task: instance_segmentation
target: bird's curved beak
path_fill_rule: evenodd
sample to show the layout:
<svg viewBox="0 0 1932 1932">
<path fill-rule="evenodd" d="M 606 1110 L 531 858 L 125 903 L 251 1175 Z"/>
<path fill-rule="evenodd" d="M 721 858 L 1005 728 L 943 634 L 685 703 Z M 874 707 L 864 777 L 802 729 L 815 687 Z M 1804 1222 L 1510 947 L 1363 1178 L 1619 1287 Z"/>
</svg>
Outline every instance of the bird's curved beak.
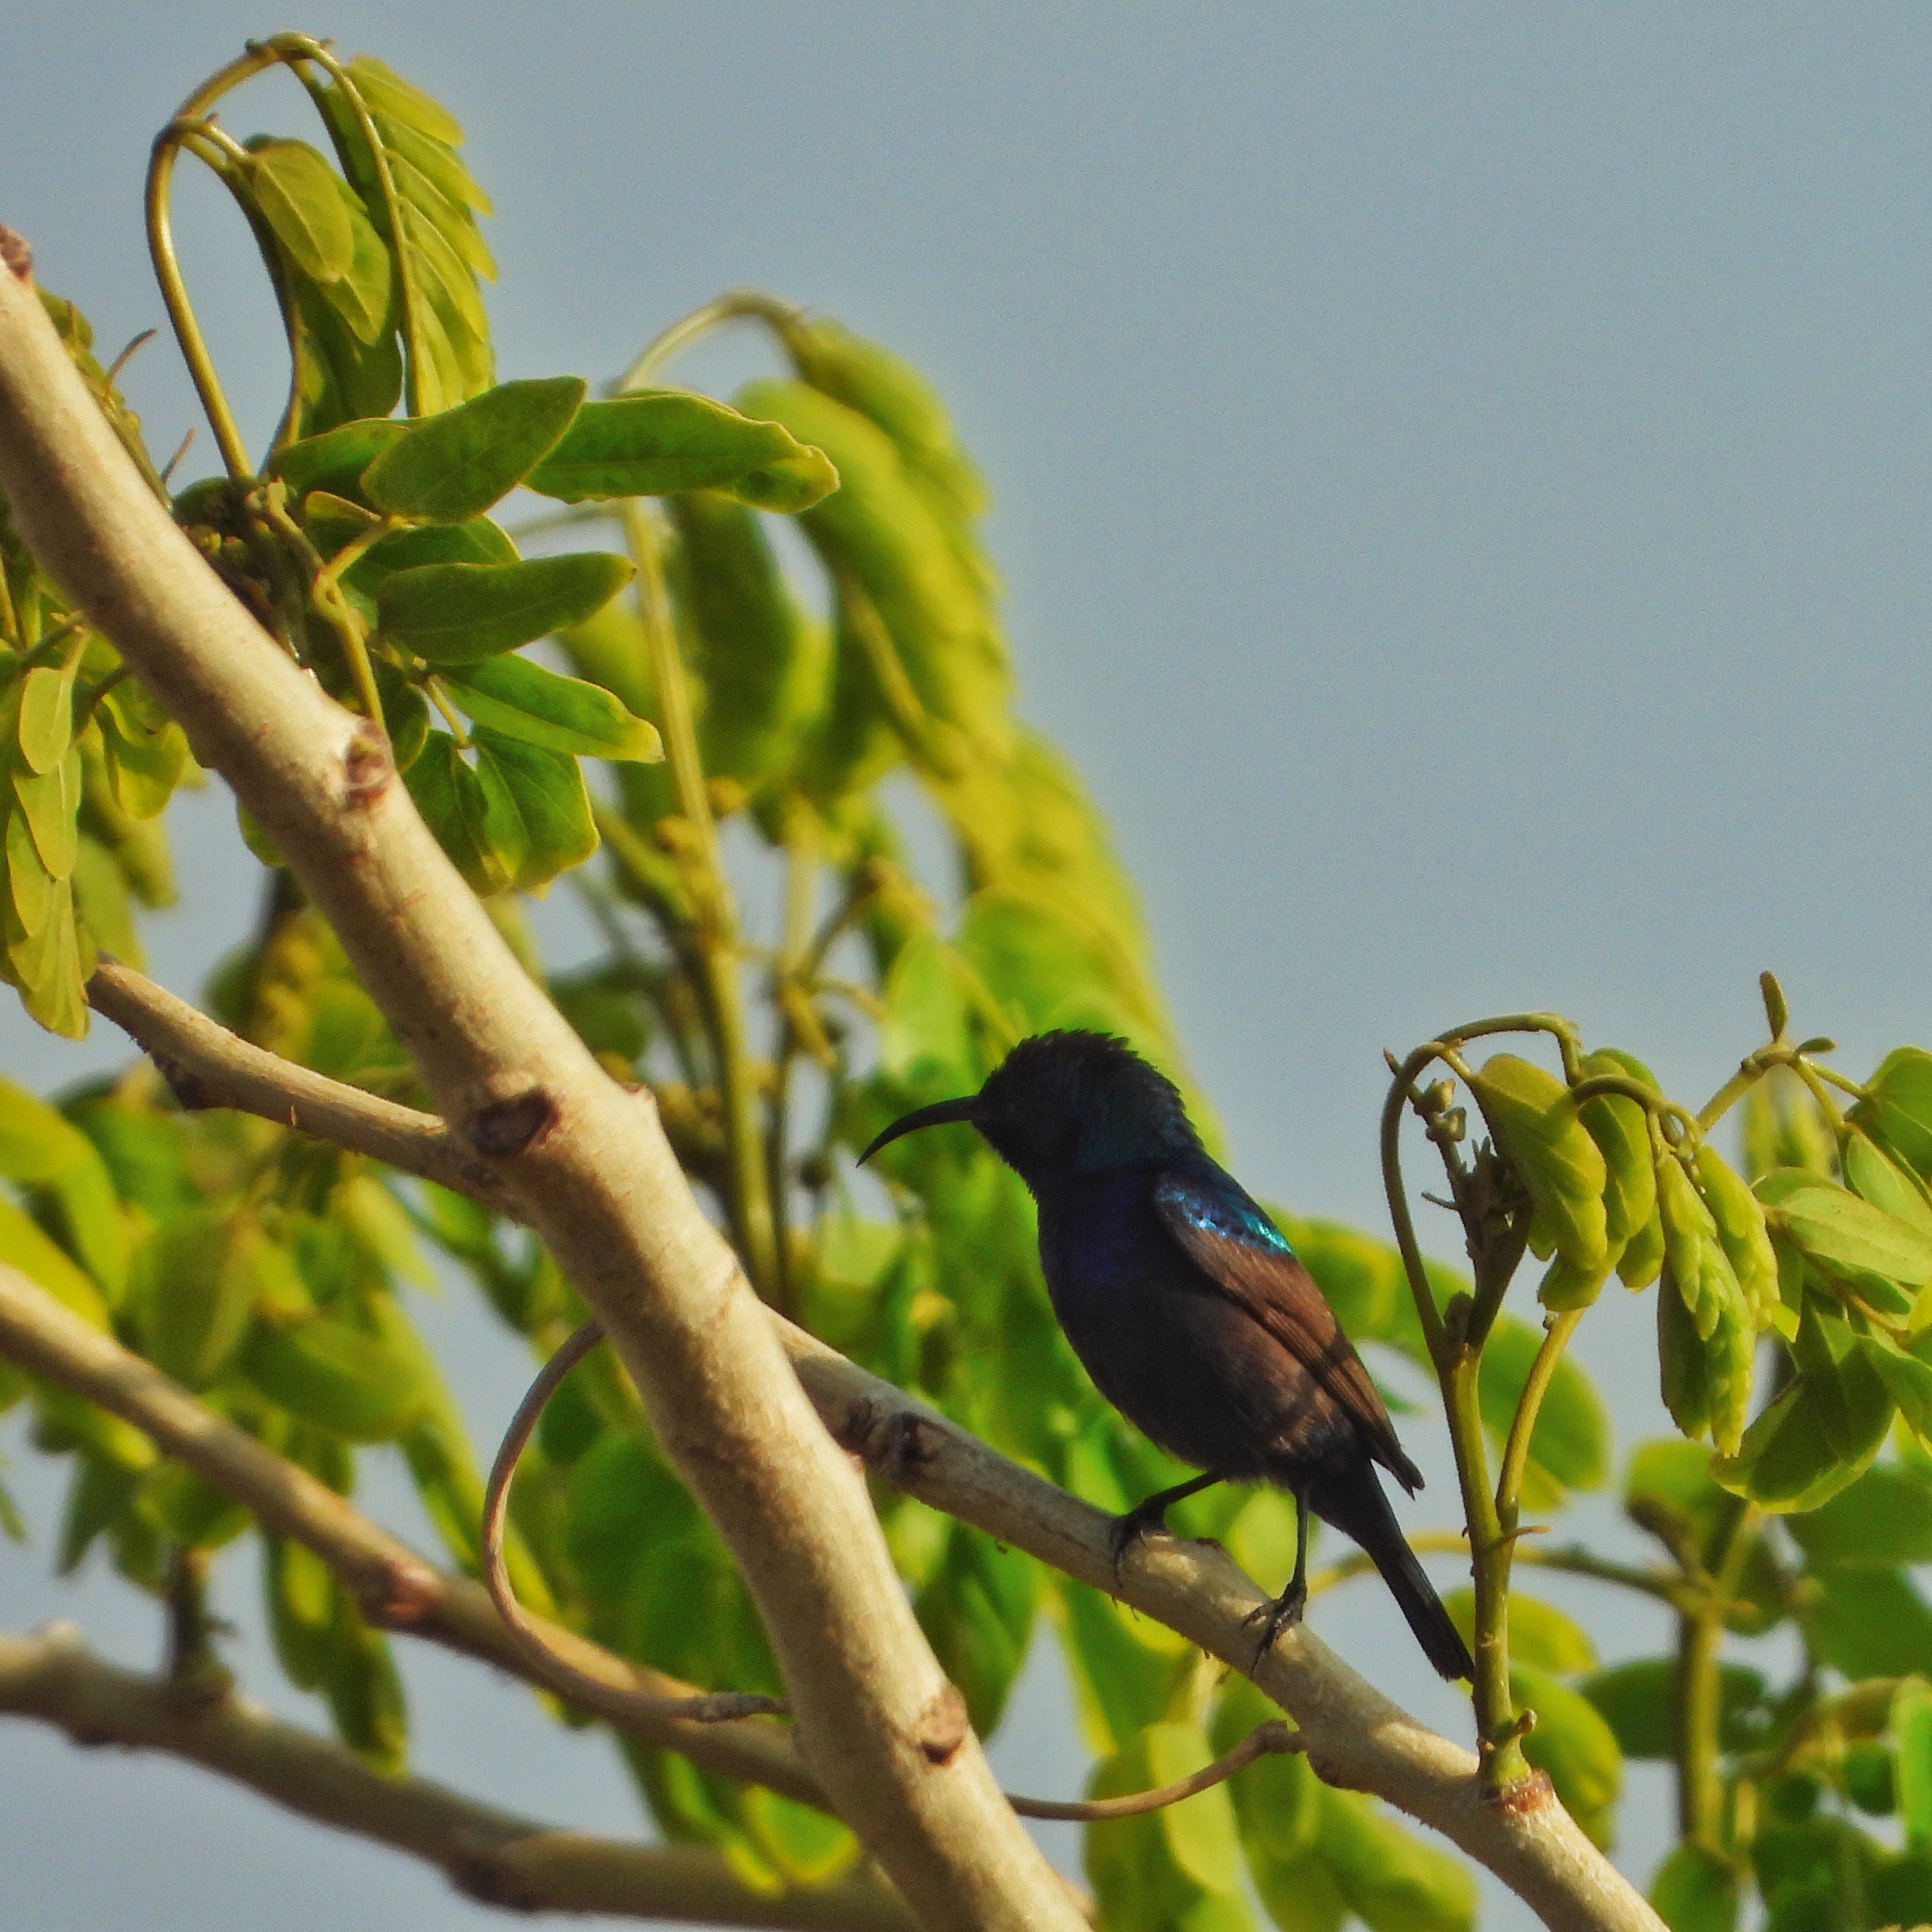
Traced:
<svg viewBox="0 0 1932 1932">
<path fill-rule="evenodd" d="M 934 1125 L 957 1122 L 976 1123 L 978 1095 L 936 1102 L 906 1114 L 879 1134 L 858 1157 L 862 1166 L 886 1144 L 908 1133 Z"/>
</svg>

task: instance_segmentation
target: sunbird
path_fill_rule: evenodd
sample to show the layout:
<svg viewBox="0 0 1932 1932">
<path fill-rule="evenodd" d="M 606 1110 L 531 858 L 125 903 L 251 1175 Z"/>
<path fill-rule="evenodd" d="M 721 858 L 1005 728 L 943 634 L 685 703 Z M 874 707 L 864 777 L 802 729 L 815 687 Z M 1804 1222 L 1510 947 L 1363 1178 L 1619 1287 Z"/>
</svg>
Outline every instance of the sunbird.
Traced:
<svg viewBox="0 0 1932 1932">
<path fill-rule="evenodd" d="M 1375 1471 L 1378 1462 L 1413 1495 L 1423 1476 L 1400 1447 L 1382 1400 L 1318 1286 L 1263 1209 L 1205 1150 L 1174 1084 L 1120 1040 L 1090 1031 L 1054 1031 L 1021 1040 L 975 1095 L 926 1106 L 900 1118 L 872 1141 L 860 1162 L 904 1134 L 946 1123 L 970 1123 L 1025 1184 L 1037 1204 L 1040 1257 L 1057 1319 L 1101 1394 L 1163 1450 L 1204 1474 L 1150 1496 L 1114 1522 L 1112 1541 L 1116 1564 L 1182 1499 L 1220 1482 L 1272 1484 L 1295 1498 L 1298 1534 L 1294 1573 L 1281 1597 L 1256 1614 L 1266 1621 L 1257 1660 L 1305 1609 L 1309 1513 L 1350 1536 L 1374 1562 L 1432 1666 L 1447 1679 L 1474 1674 L 1465 1643 L 1402 1535 Z"/>
</svg>

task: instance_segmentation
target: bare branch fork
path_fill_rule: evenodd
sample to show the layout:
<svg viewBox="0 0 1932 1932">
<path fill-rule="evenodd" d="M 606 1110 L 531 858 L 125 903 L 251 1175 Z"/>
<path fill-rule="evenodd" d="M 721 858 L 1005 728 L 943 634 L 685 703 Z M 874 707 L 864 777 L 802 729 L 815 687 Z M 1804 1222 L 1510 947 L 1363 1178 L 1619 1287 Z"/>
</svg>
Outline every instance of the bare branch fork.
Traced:
<svg viewBox="0 0 1932 1932">
<path fill-rule="evenodd" d="M 848 1450 L 882 1478 L 1103 1589 L 1112 1586 L 1104 1519 L 763 1310 L 693 1199 L 648 1103 L 614 1088 L 512 957 L 412 811 L 382 742 L 304 679 L 218 584 L 134 472 L 34 298 L 21 268 L 0 275 L 0 484 L 39 560 L 186 728 L 202 761 L 222 772 L 289 860 L 420 1071 L 448 1132 L 493 1175 L 506 1208 L 535 1228 L 612 1337 L 669 1454 L 731 1549 L 769 1630 L 797 1720 L 798 1745 L 830 1804 L 852 1825 L 924 1926 L 1072 1928 L 1079 1921 L 994 1787 L 960 1705 L 914 1624 Z M 1646 1928 L 1659 1922 L 1540 1786 L 1508 1805 L 1483 1801 L 1470 1754 L 1416 1725 L 1304 1632 L 1294 1632 L 1261 1664 L 1256 1681 L 1298 1720 L 1316 1768 L 1330 1781 L 1376 1792 L 1440 1830 L 1500 1875 L 1552 1926 Z M 1150 1547 L 1120 1594 L 1238 1668 L 1250 1660 L 1241 1622 L 1262 1596 L 1219 1550 L 1168 1542 Z"/>
<path fill-rule="evenodd" d="M 720 1853 L 698 1846 L 649 1846 L 549 1828 L 466 1798 L 426 1780 L 380 1775 L 340 1747 L 278 1720 L 231 1692 L 214 1697 L 184 1696 L 178 1686 L 116 1668 L 88 1654 L 71 1625 L 52 1625 L 26 1639 L 0 1635 L 0 1712 L 34 1719 L 64 1730 L 76 1744 L 158 1750 L 199 1765 L 323 1825 L 352 1832 L 436 1866 L 469 1898 L 520 1912 L 572 1912 L 820 1932 L 908 1932 L 914 1922 L 902 1903 L 874 1876 L 861 1872 L 825 1886 L 766 1894 L 746 1886 Z"/>
</svg>

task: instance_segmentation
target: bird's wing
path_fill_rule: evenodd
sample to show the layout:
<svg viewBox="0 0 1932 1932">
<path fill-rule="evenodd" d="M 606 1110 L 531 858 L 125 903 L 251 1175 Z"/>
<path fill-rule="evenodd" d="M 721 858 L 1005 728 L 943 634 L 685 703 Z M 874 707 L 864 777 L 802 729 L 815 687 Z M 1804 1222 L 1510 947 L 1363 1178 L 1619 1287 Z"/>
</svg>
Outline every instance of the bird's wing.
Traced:
<svg viewBox="0 0 1932 1932">
<path fill-rule="evenodd" d="M 1318 1286 L 1263 1212 L 1244 1196 L 1232 1198 L 1197 1177 L 1172 1169 L 1160 1175 L 1152 1190 L 1155 1207 L 1163 1223 L 1198 1270 L 1222 1293 L 1306 1368 L 1326 1394 L 1359 1424 L 1374 1456 L 1412 1491 L 1421 1486 L 1420 1474 L 1400 1447 L 1384 1402 Z"/>
</svg>

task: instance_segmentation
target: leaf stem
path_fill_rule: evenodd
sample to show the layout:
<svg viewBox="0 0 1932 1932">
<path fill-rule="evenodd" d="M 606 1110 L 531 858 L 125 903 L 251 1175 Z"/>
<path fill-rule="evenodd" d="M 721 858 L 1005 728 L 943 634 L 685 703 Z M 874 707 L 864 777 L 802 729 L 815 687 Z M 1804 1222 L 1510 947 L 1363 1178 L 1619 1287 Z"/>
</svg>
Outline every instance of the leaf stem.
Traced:
<svg viewBox="0 0 1932 1932">
<path fill-rule="evenodd" d="M 193 134 L 201 132 L 205 124 L 196 118 L 203 100 L 212 98 L 224 76 L 232 76 L 228 85 L 258 70 L 262 63 L 247 60 L 231 64 L 185 104 L 182 112 L 158 134 L 153 144 L 146 188 L 146 220 L 151 259 L 175 334 L 230 476 L 244 486 L 252 486 L 255 476 L 244 442 L 220 385 L 187 291 L 172 236 L 169 204 L 175 157 Z"/>
<path fill-rule="evenodd" d="M 754 290 L 740 289 L 729 291 L 670 325 L 647 345 L 612 388 L 619 395 L 649 386 L 660 368 L 678 352 L 716 328 L 737 319 L 758 319 L 768 322 L 784 335 L 788 325 L 794 324 L 802 313 L 796 307 Z"/>
<path fill-rule="evenodd" d="M 1567 1342 L 1585 1312 L 1580 1308 L 1558 1312 L 1548 1318 L 1543 1341 L 1526 1381 L 1508 1436 L 1497 1486 L 1496 1498 L 1499 1520 L 1506 1532 L 1516 1528 L 1521 1486 L 1537 1418 Z"/>
<path fill-rule="evenodd" d="M 653 683 L 662 714 L 663 736 L 680 809 L 692 830 L 698 890 L 690 936 L 710 1026 L 724 1116 L 730 1180 L 728 1203 L 733 1227 L 748 1276 L 763 1296 L 775 1294 L 779 1279 L 777 1240 L 754 1071 L 747 1048 L 739 970 L 736 913 L 706 794 L 685 671 L 666 589 L 658 533 L 650 512 L 636 499 L 627 499 L 622 510 L 627 545 L 637 569 L 639 602 Z"/>
</svg>

